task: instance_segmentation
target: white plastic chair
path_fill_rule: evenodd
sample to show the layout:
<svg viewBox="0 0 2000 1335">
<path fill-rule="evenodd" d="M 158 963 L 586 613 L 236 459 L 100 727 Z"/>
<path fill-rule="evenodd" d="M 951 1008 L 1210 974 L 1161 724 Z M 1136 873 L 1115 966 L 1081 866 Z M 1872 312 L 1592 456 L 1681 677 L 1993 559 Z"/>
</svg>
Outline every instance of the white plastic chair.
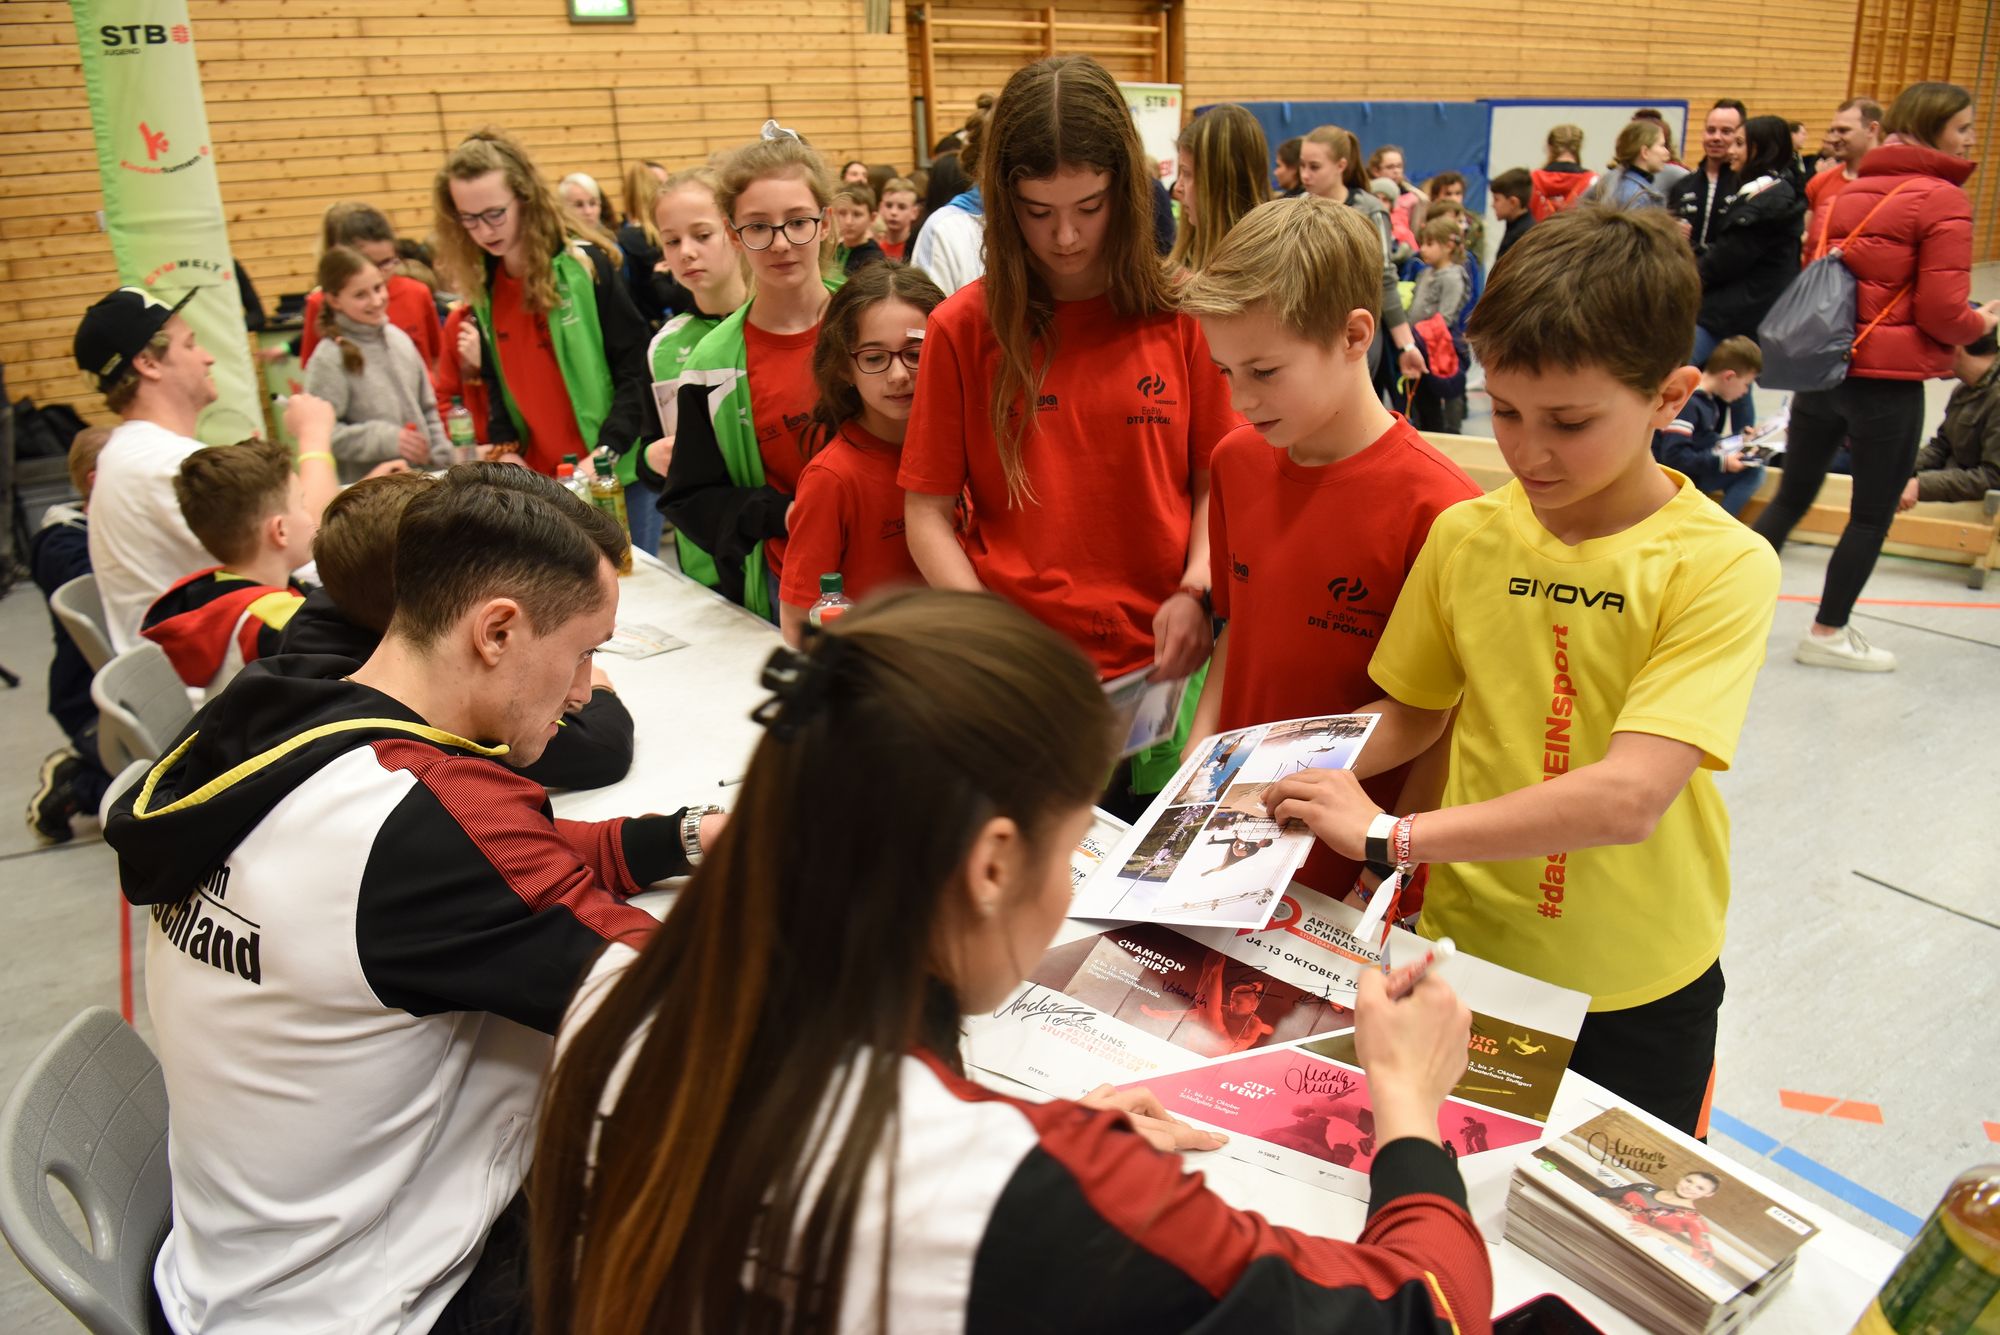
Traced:
<svg viewBox="0 0 2000 1335">
<path fill-rule="evenodd" d="M 111 1010 L 96 1006 L 78 1015 L 35 1057 L 0 1111 L 0 1148 L 6 1167 L 0 1178 L 0 1230 L 26 1269 L 94 1335 L 147 1335 L 154 1327 L 153 1261 L 171 1223 L 167 1094 L 160 1065 L 147 1044 Z M 89 1240 L 80 1240 L 60 1215 L 51 1188 L 52 1180 L 73 1196 L 88 1226 Z"/>
<path fill-rule="evenodd" d="M 99 711 L 99 745 L 101 762 L 107 774 L 119 774 L 135 761 L 158 759 L 194 715 L 185 686 L 161 647 L 146 641 L 116 656 L 95 674 L 90 691 Z"/>
<path fill-rule="evenodd" d="M 50 594 L 50 605 L 58 620 L 75 643 L 93 672 L 101 670 L 113 657 L 102 601 L 93 575 L 85 574 L 65 583 Z"/>
</svg>

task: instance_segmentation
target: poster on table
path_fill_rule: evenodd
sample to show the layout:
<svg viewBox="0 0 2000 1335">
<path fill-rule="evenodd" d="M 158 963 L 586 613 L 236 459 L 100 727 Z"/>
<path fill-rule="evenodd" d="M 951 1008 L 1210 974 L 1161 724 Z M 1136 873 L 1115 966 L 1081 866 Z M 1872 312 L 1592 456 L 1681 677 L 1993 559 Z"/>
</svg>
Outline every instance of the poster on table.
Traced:
<svg viewBox="0 0 2000 1335">
<path fill-rule="evenodd" d="M 265 432 L 265 423 L 228 239 L 187 0 L 73 0 L 72 8 L 95 139 L 104 206 L 103 216 L 122 284 L 140 289 L 171 306 L 192 290 L 194 298 L 180 313 L 215 361 L 212 372 L 219 397 L 199 417 L 195 434 L 206 443 L 231 444 Z"/>
<path fill-rule="evenodd" d="M 1276 912 L 1285 887 L 1311 850 L 1314 836 L 1301 824 L 1276 822 L 1265 812 L 1264 796 L 1276 781 L 1308 769 L 1352 769 L 1379 716 L 1337 715 L 1280 721 L 1227 732 L 1203 740 L 1072 902 L 1072 918 L 1262 929 Z"/>
<path fill-rule="evenodd" d="M 993 1013 L 968 1018 L 963 1050 L 966 1063 L 1054 1097 L 1076 1098 L 1101 1084 L 1144 1085 L 1165 1100 L 1177 1115 L 1225 1131 L 1234 1139 L 1221 1152 L 1331 1190 L 1366 1197 L 1366 1171 L 1338 1161 L 1341 1127 L 1313 1112 L 1324 1154 L 1301 1149 L 1297 1116 L 1280 1116 L 1275 1094 L 1252 1098 L 1207 1078 L 1226 1067 L 1233 1084 L 1248 1080 L 1293 1094 L 1354 1082 L 1335 1099 L 1348 1112 L 1367 1112 L 1367 1087 L 1354 1054 L 1352 1008 L 1360 973 L 1380 968 L 1380 948 L 1356 937 L 1361 911 L 1300 886 L 1291 886 L 1269 924 L 1261 931 L 1138 923 L 1117 926 L 1071 921 L 1023 982 Z M 1538 1137 L 1560 1084 L 1589 1000 L 1460 952 L 1439 969 L 1474 1012 L 1467 1067 L 1439 1130 L 1462 1156 L 1478 1155 Z M 1391 958 L 1418 958 L 1426 944 L 1412 933 L 1390 930 Z M 1265 1131 L 1284 1133 L 1274 1153 L 1260 1136 Z M 1362 1122 L 1344 1119 L 1359 1149 Z"/>
</svg>

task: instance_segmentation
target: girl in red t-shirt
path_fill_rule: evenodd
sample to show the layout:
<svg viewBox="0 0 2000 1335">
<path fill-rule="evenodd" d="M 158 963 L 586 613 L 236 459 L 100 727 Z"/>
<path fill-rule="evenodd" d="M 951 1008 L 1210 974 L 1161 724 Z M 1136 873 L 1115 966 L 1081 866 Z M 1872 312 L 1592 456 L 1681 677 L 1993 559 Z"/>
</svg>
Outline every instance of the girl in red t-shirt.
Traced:
<svg viewBox="0 0 2000 1335">
<path fill-rule="evenodd" d="M 621 257 L 611 236 L 563 207 L 520 146 L 496 130 L 475 133 L 452 151 L 433 183 L 439 251 L 445 270 L 476 311 L 491 407 L 488 440 L 520 443 L 519 453 L 528 465 L 552 477 L 565 455 L 585 456 L 608 446 L 615 458 L 650 430 L 650 383 L 645 356 L 649 333 L 620 276 Z"/>
<path fill-rule="evenodd" d="M 807 431 L 812 457 L 803 470 L 792 509 L 780 611 L 783 635 L 794 648 L 802 643 L 808 609 L 818 596 L 821 575 L 839 572 L 847 596 L 858 600 L 879 587 L 923 583 L 904 539 L 904 495 L 895 478 L 914 398 L 917 371 L 928 317 L 945 296 L 923 271 L 895 261 L 881 261 L 859 270 L 830 301 L 814 351 L 813 369 L 820 396 Z"/>
<path fill-rule="evenodd" d="M 1151 186 L 1128 110 L 1112 76 L 1087 57 L 1055 57 L 1017 70 L 995 104 L 980 165 L 987 259 L 985 276 L 944 302 L 927 328 L 923 369 L 899 479 L 908 493 L 908 546 L 934 586 L 992 589 L 1074 640 L 1108 678 L 1153 665 L 1163 677 L 1186 677 L 1204 663 L 1211 646 L 1207 536 L 1208 455 L 1235 421 L 1198 326 L 1174 310 L 1166 272 L 1152 245 Z M 961 491 L 970 496 L 970 521 L 962 539 L 953 520 Z"/>
</svg>

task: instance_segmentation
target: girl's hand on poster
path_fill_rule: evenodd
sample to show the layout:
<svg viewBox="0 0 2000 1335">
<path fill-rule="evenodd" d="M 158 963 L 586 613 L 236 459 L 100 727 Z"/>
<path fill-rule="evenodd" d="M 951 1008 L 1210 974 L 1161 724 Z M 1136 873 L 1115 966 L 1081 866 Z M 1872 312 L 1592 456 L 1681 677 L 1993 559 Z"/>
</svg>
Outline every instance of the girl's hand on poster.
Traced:
<svg viewBox="0 0 2000 1335">
<path fill-rule="evenodd" d="M 1148 1089 L 1119 1090 L 1106 1083 L 1098 1087 L 1078 1101 L 1082 1106 L 1098 1110 L 1123 1112 L 1134 1129 L 1157 1149 L 1169 1152 L 1188 1150 L 1214 1150 L 1226 1143 L 1228 1138 L 1220 1133 L 1197 1128 L 1171 1116 Z"/>
<path fill-rule="evenodd" d="M 1184 592 L 1177 592 L 1162 603 L 1156 612 L 1153 625 L 1155 667 L 1152 679 L 1171 681 L 1189 677 L 1208 656 L 1213 646 L 1212 623 L 1207 612 L 1196 598 Z"/>
<path fill-rule="evenodd" d="M 1364 856 L 1367 825 L 1381 810 L 1363 790 L 1359 780 L 1348 770 L 1307 769 L 1278 780 L 1264 794 L 1264 805 L 1270 817 L 1281 822 L 1299 820 L 1324 844 L 1343 857 L 1359 860 Z"/>
<path fill-rule="evenodd" d="M 1406 980 L 1371 969 L 1361 973 L 1357 988 L 1355 1040 L 1357 1057 L 1368 1076 L 1375 1116 L 1374 1135 L 1378 1146 L 1409 1135 L 1438 1143 L 1438 1111 L 1466 1069 L 1471 1013 L 1451 987 L 1434 974 L 1427 974 L 1401 999 L 1391 999 L 1390 987 Z"/>
</svg>

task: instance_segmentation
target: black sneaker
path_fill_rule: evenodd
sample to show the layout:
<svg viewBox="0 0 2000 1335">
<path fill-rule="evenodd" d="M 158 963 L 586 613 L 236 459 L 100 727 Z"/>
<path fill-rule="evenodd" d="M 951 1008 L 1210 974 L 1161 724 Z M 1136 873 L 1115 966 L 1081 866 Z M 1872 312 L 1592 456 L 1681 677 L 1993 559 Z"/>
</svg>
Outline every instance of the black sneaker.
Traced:
<svg viewBox="0 0 2000 1335">
<path fill-rule="evenodd" d="M 58 844 L 72 839 L 71 819 L 84 811 L 74 792 L 74 781 L 82 770 L 82 763 L 73 752 L 62 750 L 50 754 L 42 763 L 38 783 L 27 809 L 27 824 L 42 841 Z"/>
</svg>

